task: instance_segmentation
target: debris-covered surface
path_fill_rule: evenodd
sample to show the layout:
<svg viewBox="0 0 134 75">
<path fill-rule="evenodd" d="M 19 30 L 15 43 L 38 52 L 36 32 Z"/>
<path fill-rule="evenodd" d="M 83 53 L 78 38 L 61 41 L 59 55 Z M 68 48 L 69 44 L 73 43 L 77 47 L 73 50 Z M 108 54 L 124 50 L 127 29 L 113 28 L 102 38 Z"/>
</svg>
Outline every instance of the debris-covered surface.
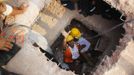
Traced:
<svg viewBox="0 0 134 75">
<path fill-rule="evenodd" d="M 119 10 L 124 14 L 122 15 L 127 15 L 129 17 L 134 17 L 134 9 L 133 11 L 134 8 L 133 3 L 134 5 L 134 0 L 128 0 L 130 1 L 124 0 L 103 0 L 105 1 L 113 7 Z"/>
<path fill-rule="evenodd" d="M 133 53 L 133 46 L 134 42 L 133 42 L 132 38 L 134 35 L 134 22 L 132 21 L 131 22 L 124 24 L 125 32 L 126 30 L 124 37 L 125 38 L 120 39 L 120 43 L 119 46 L 116 47 L 116 52 L 111 56 L 115 58 L 113 58 L 107 59 L 110 61 L 108 62 L 112 62 L 114 60 L 118 61 L 116 60 L 120 59 L 119 60 L 117 63 L 115 61 L 114 63 L 116 63 L 114 66 L 113 64 L 113 66 L 110 70 L 109 72 L 107 67 L 106 69 L 106 66 L 105 67 L 102 65 L 100 65 L 100 71 L 98 68 L 98 72 L 97 70 L 95 74 L 94 72 L 94 75 L 98 74 L 102 75 L 101 72 L 102 74 L 102 67 L 105 68 L 103 71 L 106 72 L 105 75 L 120 75 L 118 74 L 126 75 L 130 75 L 134 74 L 133 70 L 133 66 L 132 66 L 134 62 L 133 61 L 133 54 L 130 53 Z M 133 20 L 134 16 L 133 18 L 134 14 L 133 16 L 134 13 L 133 8 L 134 10 L 133 3 L 134 1 L 132 0 L 127 1 L 125 0 L 121 0 L 117 1 L 113 0 L 104 0 L 106 1 L 114 7 L 121 11 L 123 13 L 127 16 L 127 20 L 125 21 L 131 20 Z M 111 63 L 108 64 L 110 69 L 111 65 L 112 67 Z M 123 65 L 128 65 L 126 66 Z"/>
<path fill-rule="evenodd" d="M 113 66 L 112 67 L 109 71 L 106 71 L 104 75 L 120 75 L 118 74 L 125 75 L 133 75 L 134 74 L 133 70 L 134 72 L 134 65 L 133 67 L 134 62 L 133 64 L 134 60 L 133 55 L 134 51 L 133 53 L 134 42 L 132 39 L 128 44 L 124 51 L 123 50 L 120 56 L 120 58 L 117 63 Z"/>
<path fill-rule="evenodd" d="M 73 75 L 74 73 L 70 71 L 63 70 L 58 67 L 58 65 L 50 60 L 49 62 L 47 57 L 45 57 L 45 54 L 41 52 L 39 48 L 38 47 L 34 47 L 32 44 L 32 42 L 30 42 L 29 38 L 25 38 L 28 36 L 27 34 L 32 31 L 27 28 L 27 26 L 31 26 L 31 24 L 33 24 L 35 19 L 38 15 L 38 11 L 39 12 L 41 8 L 37 6 L 43 6 L 45 10 L 45 7 L 42 5 L 39 4 L 46 4 L 43 2 L 47 0 L 34 1 L 36 0 L 30 0 L 29 5 L 30 5 L 26 12 L 24 14 L 20 15 L 19 16 L 17 20 L 15 20 L 19 22 L 19 24 L 17 25 L 26 25 L 26 28 L 25 26 L 17 26 L 18 28 L 15 27 L 15 29 L 13 28 L 5 30 L 8 34 L 7 36 L 9 36 L 11 34 L 20 35 L 20 37 L 22 37 L 26 39 L 27 39 L 29 40 L 24 40 L 23 43 L 25 44 L 21 45 L 22 49 L 11 59 L 5 67 L 8 71 L 14 72 L 18 74 L 27 75 L 53 75 L 54 72 L 57 75 L 63 75 L 63 72 L 66 75 Z M 36 35 L 36 39 L 37 38 L 40 36 Z M 22 32 L 23 34 L 18 33 L 18 32 Z M 46 44 L 44 47 L 48 47 Z M 48 0 L 48 4 L 49 4 L 49 0 Z M 54 31 L 52 28 L 52 32 Z M 52 5 L 47 5 L 49 6 L 50 6 Z M 26 17 L 30 16 L 29 17 L 29 18 Z M 69 17 L 68 20 L 70 20 Z M 52 35 L 48 36 L 51 37 L 51 36 Z M 66 21 L 65 24 L 67 23 Z M 33 38 L 35 37 L 30 37 Z M 21 40 L 20 38 L 19 41 Z M 45 3 L 47 4 L 47 2 Z M 37 12 L 36 10 L 37 8 Z M 55 35 L 57 35 L 56 33 Z M 32 38 L 31 40 L 33 40 Z M 45 41 L 44 39 L 43 41 Z M 41 40 L 40 42 L 42 42 Z M 34 12 L 36 13 L 33 13 Z"/>
</svg>

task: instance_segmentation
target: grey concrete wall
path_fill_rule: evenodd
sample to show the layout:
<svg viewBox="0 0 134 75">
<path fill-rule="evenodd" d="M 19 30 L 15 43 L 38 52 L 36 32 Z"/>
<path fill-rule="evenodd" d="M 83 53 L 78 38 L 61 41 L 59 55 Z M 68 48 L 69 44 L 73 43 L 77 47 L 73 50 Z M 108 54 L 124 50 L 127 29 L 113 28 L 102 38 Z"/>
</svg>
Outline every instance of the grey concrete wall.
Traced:
<svg viewBox="0 0 134 75">
<path fill-rule="evenodd" d="M 29 42 L 26 40 L 24 44 L 24 46 L 22 46 L 22 48 L 8 63 L 5 67 L 8 70 L 12 72 L 17 73 L 23 75 L 64 75 L 74 75 L 74 73 L 73 72 L 64 70 L 59 68 L 58 65 L 50 60 L 48 61 L 47 57 L 41 52 L 40 52 L 39 48 L 32 46 L 32 44 L 26 42 Z M 40 20 L 38 24 L 41 25 L 44 30 L 45 28 L 46 30 L 47 35 L 43 35 L 51 42 L 48 43 L 51 43 L 56 39 L 59 34 L 60 30 L 61 30 L 68 24 L 72 17 L 72 13 L 68 10 L 65 10 L 66 12 L 62 14 L 58 13 L 56 13 L 58 17 L 56 19 L 56 25 L 53 20 L 55 19 L 48 18 L 47 16 L 43 16 L 44 14 L 43 12 L 41 16 L 41 20 L 46 22 L 47 23 L 41 22 L 40 24 Z M 29 4 L 30 4 L 29 8 L 26 11 L 26 12 L 18 17 L 16 22 L 17 22 L 24 25 L 31 26 L 32 23 L 33 25 L 34 20 L 39 14 L 40 9 L 42 5 L 39 4 L 42 4 L 42 1 L 51 1 L 49 0 L 30 0 Z M 47 13 L 52 13 L 54 16 L 55 12 L 53 14 L 53 9 L 55 9 L 59 10 L 59 8 L 57 8 L 53 7 L 53 3 L 49 2 L 47 6 L 44 6 L 44 12 L 46 8 L 49 12 Z M 54 26 L 55 24 L 54 28 L 52 23 L 52 26 L 50 22 L 54 23 Z M 46 28 L 48 27 L 46 26 L 51 27 L 47 29 Z M 44 33 L 46 32 L 42 32 L 40 33 Z M 62 11 L 61 9 L 59 12 Z M 48 22 L 45 21 L 48 20 L 50 21 L 46 21 Z M 48 24 L 49 22 L 50 24 L 50 25 Z M 39 30 L 38 27 L 37 30 Z M 51 22 L 50 20 L 52 20 Z M 51 7 L 53 8 L 50 8 Z M 62 20 L 64 21 L 61 21 Z M 34 28 L 33 29 L 34 31 Z"/>
</svg>

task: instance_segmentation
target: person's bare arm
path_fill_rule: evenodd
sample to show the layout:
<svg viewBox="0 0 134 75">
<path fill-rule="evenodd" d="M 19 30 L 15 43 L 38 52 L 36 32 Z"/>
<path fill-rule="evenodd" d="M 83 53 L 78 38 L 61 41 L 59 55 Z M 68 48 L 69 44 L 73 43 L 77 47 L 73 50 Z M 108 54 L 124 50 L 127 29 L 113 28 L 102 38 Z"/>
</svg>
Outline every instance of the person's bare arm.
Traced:
<svg viewBox="0 0 134 75">
<path fill-rule="evenodd" d="M 13 9 L 12 13 L 7 16 L 5 20 L 5 24 L 8 25 L 14 23 L 16 16 L 24 13 L 28 6 L 27 4 L 23 4 L 19 7 L 13 7 Z"/>
<path fill-rule="evenodd" d="M 11 16 L 15 16 L 21 14 L 25 12 L 28 6 L 28 4 L 23 4 L 19 7 L 13 7 L 13 12 L 9 15 Z"/>
<path fill-rule="evenodd" d="M 9 51 L 12 47 L 14 45 L 11 44 L 11 40 L 3 38 L 0 38 L 0 50 L 5 51 Z"/>
</svg>

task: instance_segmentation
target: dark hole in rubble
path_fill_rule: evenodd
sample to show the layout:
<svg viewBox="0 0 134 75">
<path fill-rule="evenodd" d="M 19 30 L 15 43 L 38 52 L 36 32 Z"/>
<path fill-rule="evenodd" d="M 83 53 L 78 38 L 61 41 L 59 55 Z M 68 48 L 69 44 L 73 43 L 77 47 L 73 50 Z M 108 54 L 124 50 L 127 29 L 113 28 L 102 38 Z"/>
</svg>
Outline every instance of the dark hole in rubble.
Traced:
<svg viewBox="0 0 134 75">
<path fill-rule="evenodd" d="M 75 62 L 71 64 L 69 64 L 70 69 L 69 70 L 75 71 L 76 74 L 82 75 L 83 73 L 87 75 L 88 75 L 92 74 L 93 70 L 95 70 L 100 62 L 101 62 L 103 57 L 108 56 L 110 57 L 115 50 L 116 50 L 116 46 L 120 45 L 119 44 L 119 41 L 121 37 L 122 39 L 124 32 L 125 34 L 125 30 L 123 29 L 123 25 L 118 27 L 115 29 L 111 31 L 104 34 L 97 36 L 99 37 L 93 38 L 91 38 L 99 34 L 100 33 L 96 30 L 92 30 L 81 22 L 77 20 L 73 19 L 70 24 L 64 29 L 68 32 L 72 27 L 76 27 L 80 29 L 80 30 L 83 34 L 83 38 L 84 37 L 89 41 L 90 41 L 91 44 L 90 51 L 91 49 L 90 53 L 93 60 L 90 61 L 94 64 L 92 65 L 87 65 L 89 64 L 85 61 L 81 62 L 82 63 Z M 58 63 L 56 64 L 63 63 L 63 59 L 64 57 L 63 52 L 64 48 L 63 47 L 63 42 L 64 38 L 61 33 L 56 40 L 52 45 L 51 47 L 54 53 L 55 54 L 50 56 L 49 54 L 47 55 L 45 55 L 51 59 L 53 56 L 54 58 L 54 60 L 51 60 Z M 110 20 L 113 22 L 118 21 L 118 24 L 123 22 L 120 19 L 121 13 L 118 11 L 114 9 L 116 8 L 112 8 L 111 12 L 107 14 L 108 13 L 105 13 L 101 14 L 104 19 L 108 19 L 110 22 Z M 115 39 L 111 40 L 112 39 L 106 36 L 109 34 L 111 34 L 111 36 L 115 36 L 116 37 L 111 37 Z M 111 28 L 115 26 L 117 25 L 111 25 Z M 111 7 L 111 6 L 107 4 L 106 6 Z M 105 63 L 102 63 L 102 65 L 105 65 Z M 111 18 L 115 19 L 113 20 L 111 20 Z M 105 30 L 107 31 L 110 29 Z M 110 33 L 113 32 L 114 34 Z M 122 18 L 125 19 L 125 17 Z M 62 68 L 61 65 L 60 67 Z M 100 20 L 99 22 L 101 22 Z M 111 42 L 113 43 L 110 43 Z"/>
<path fill-rule="evenodd" d="M 104 36 L 106 35 L 101 35 L 97 37 L 92 39 L 92 38 L 89 37 L 93 37 L 99 34 L 98 33 L 97 31 L 88 29 L 88 28 L 79 21 L 78 21 L 74 19 L 72 21 L 65 29 L 67 32 L 72 28 L 75 27 L 79 28 L 82 33 L 84 34 L 83 37 L 85 37 L 89 42 L 90 40 L 91 45 L 90 49 L 91 51 L 90 51 L 93 61 L 91 61 L 95 64 L 91 65 L 88 65 L 86 61 L 81 63 L 77 64 L 77 62 L 74 63 L 69 66 L 70 68 L 71 66 L 71 70 L 74 71 L 75 71 L 76 74 L 80 74 L 81 75 L 83 73 L 87 74 L 87 75 L 96 67 L 99 62 L 101 62 L 101 57 L 105 56 L 106 55 L 111 56 L 112 52 L 113 52 L 115 51 L 112 51 L 116 49 L 116 45 L 120 45 L 119 44 L 119 39 L 123 37 L 122 34 L 124 34 L 124 30 L 121 26 L 119 29 L 121 31 L 120 36 L 120 38 L 118 38 L 118 41 L 117 41 L 115 46 L 112 49 L 111 47 L 111 51 L 109 50 L 108 52 L 105 47 L 106 47 L 106 45 L 103 49 L 105 50 L 99 50 L 99 47 L 98 49 L 96 48 L 98 43 L 99 43 L 99 41 L 103 42 L 103 41 L 107 42 L 104 44 L 107 45 L 110 40 L 109 39 Z M 64 38 L 61 33 L 60 35 L 57 39 L 53 44 L 51 47 L 54 53 L 54 57 L 57 61 L 58 62 L 62 62 L 63 60 L 63 42 Z M 93 49 L 95 51 L 92 51 Z"/>
<path fill-rule="evenodd" d="M 82 33 L 84 34 L 83 37 L 86 37 L 87 40 L 91 42 L 89 43 L 92 43 L 90 49 L 90 50 L 94 49 L 97 43 L 97 42 L 101 36 L 98 37 L 93 40 L 92 40 L 88 37 L 92 37 L 98 34 L 96 31 L 92 30 L 90 30 L 84 25 L 80 22 L 76 20 L 72 20 L 71 24 L 66 27 L 65 30 L 68 32 L 71 28 L 75 27 L 79 28 Z M 51 47 L 55 55 L 55 58 L 59 61 L 57 62 L 61 62 L 63 59 L 63 54 L 62 54 L 64 47 L 63 49 L 63 44 L 64 36 L 61 35 L 63 34 L 61 34 Z M 86 62 L 79 63 L 79 66 L 77 63 L 77 62 L 72 64 L 68 67 L 71 67 L 71 70 L 75 70 L 76 73 L 79 74 L 81 73 L 81 69 L 82 67 L 86 67 L 87 66 Z M 92 54 L 90 55 L 94 56 L 94 61 L 92 62 L 96 63 L 98 59 L 98 55 L 99 56 L 103 53 L 100 51 L 92 51 L 94 52 L 91 51 Z M 93 66 L 88 66 L 91 67 L 95 67 Z"/>
</svg>

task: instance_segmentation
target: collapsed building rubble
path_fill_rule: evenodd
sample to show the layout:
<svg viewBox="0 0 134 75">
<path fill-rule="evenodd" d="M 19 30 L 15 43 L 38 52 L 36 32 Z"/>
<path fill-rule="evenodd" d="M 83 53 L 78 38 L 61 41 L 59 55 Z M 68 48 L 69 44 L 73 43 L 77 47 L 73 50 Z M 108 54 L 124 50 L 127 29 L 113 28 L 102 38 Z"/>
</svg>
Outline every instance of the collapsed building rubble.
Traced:
<svg viewBox="0 0 134 75">
<path fill-rule="evenodd" d="M 118 61 L 121 51 L 125 49 L 126 45 L 134 35 L 133 28 L 133 22 L 125 23 L 125 25 L 122 24 L 122 25 L 115 29 L 109 32 L 105 33 L 102 33 L 106 31 L 107 31 L 120 23 L 122 23 L 122 21 L 115 21 L 111 20 L 111 22 L 110 22 L 103 18 L 97 15 L 96 15 L 85 17 L 81 15 L 74 11 L 74 12 L 67 9 L 62 6 L 54 0 L 39 0 L 41 1 L 34 0 L 30 0 L 29 2 L 29 6 L 30 6 L 24 14 L 19 16 L 16 20 L 16 22 L 20 25 L 25 25 L 42 34 L 42 35 L 39 34 L 40 37 L 45 36 L 45 42 L 47 38 L 47 41 L 44 46 L 48 47 L 50 44 L 54 54 L 49 60 L 42 52 L 40 52 L 40 48 L 36 47 L 33 46 L 33 45 L 26 42 L 24 46 L 27 46 L 23 48 L 22 49 L 22 50 L 17 53 L 13 59 L 6 65 L 6 69 L 12 72 L 25 75 L 42 75 L 46 74 L 51 75 L 57 74 L 55 75 L 62 75 L 63 73 L 66 75 L 71 75 L 75 74 L 71 71 L 67 71 L 60 68 L 58 66 L 60 66 L 63 57 L 57 47 L 57 45 L 61 45 L 58 43 L 61 42 L 62 37 L 58 37 L 61 33 L 61 32 L 66 26 L 70 24 L 71 20 L 74 18 L 81 22 L 87 28 L 83 28 L 89 32 L 88 29 L 95 31 L 95 35 L 100 34 L 99 37 L 95 38 L 93 42 L 93 46 L 96 50 L 100 50 L 104 52 L 99 58 L 99 59 L 96 64 L 92 69 L 92 72 L 90 68 L 91 67 L 85 67 L 85 63 L 82 69 L 87 69 L 91 71 L 87 73 L 87 75 L 90 73 L 93 75 L 101 75 L 107 70 L 114 64 Z M 133 11 L 128 12 L 128 8 L 127 10 L 122 8 L 123 7 L 120 3 L 119 5 L 120 7 L 113 5 L 116 3 L 111 0 L 107 0 L 108 4 L 110 1 L 113 7 L 120 9 L 121 13 L 125 13 L 126 19 L 127 17 L 126 21 L 133 19 Z M 51 49 L 46 49 L 44 48 L 46 56 L 47 56 L 48 53 L 48 58 L 52 53 Z M 23 27 L 26 35 L 28 33 L 27 28 Z M 38 46 L 41 42 L 36 41 Z M 52 62 L 51 60 L 55 59 L 56 57 L 56 61 Z M 37 21 L 36 22 L 33 20 L 35 20 L 38 15 Z M 35 40 L 35 39 L 31 37 L 30 40 Z M 84 73 L 85 70 L 79 70 Z M 91 37 L 90 34 L 94 33 L 92 32 L 93 33 L 89 33 L 89 37 Z M 131 5 L 126 8 L 131 7 L 132 9 Z M 34 37 L 38 36 L 39 35 L 35 35 Z M 30 33 L 28 35 L 32 36 Z M 62 8 L 58 10 L 58 8 Z M 28 19 L 27 21 L 27 17 L 29 17 Z M 34 22 L 35 22 L 33 26 L 33 23 Z M 37 14 L 41 13 L 40 14 L 40 15 Z M 131 16 L 131 17 L 128 16 L 132 15 Z M 26 21 L 23 20 L 26 19 Z M 59 40 L 58 41 L 58 42 L 55 41 Z M 42 10 L 41 12 L 39 11 Z M 42 41 L 44 40 L 39 40 Z"/>
</svg>

